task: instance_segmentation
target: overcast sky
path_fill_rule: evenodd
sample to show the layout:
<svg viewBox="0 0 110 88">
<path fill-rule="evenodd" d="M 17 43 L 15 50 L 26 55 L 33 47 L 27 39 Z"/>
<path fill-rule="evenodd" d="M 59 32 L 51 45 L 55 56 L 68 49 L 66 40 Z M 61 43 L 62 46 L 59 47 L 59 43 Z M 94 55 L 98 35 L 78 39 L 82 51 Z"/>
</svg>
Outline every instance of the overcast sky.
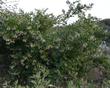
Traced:
<svg viewBox="0 0 110 88">
<path fill-rule="evenodd" d="M 19 1 L 18 6 L 20 8 L 21 8 L 26 11 L 31 11 L 35 9 L 36 7 L 36 9 L 40 9 L 49 8 L 48 12 L 50 13 L 54 13 L 56 15 L 60 14 L 62 10 L 63 9 L 67 9 L 67 6 L 65 2 L 67 1 L 65 0 L 17 0 Z M 110 6 L 110 0 L 81 0 L 83 4 L 84 3 L 88 3 L 86 4 L 93 3 L 94 3 L 94 5 L 91 11 L 89 12 L 94 16 L 95 16 L 99 18 L 104 18 L 102 19 L 106 18 L 110 18 L 110 10 L 109 12 Z M 69 1 L 73 1 L 75 0 L 71 0 Z"/>
</svg>

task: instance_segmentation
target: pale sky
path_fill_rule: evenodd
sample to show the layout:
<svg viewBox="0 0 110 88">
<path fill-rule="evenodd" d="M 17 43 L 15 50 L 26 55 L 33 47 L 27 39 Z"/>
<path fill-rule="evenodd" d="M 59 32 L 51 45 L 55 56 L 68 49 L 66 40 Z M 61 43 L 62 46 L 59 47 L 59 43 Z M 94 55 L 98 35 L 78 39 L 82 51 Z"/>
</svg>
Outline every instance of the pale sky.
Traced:
<svg viewBox="0 0 110 88">
<path fill-rule="evenodd" d="M 43 9 L 48 8 L 49 10 L 48 11 L 49 13 L 53 13 L 53 14 L 57 15 L 61 13 L 62 9 L 67 9 L 67 6 L 65 2 L 67 1 L 65 0 L 17 0 L 19 1 L 18 6 L 20 8 L 21 8 L 26 11 L 32 11 L 36 8 L 37 9 Z M 93 15 L 91 16 L 95 16 L 99 18 L 104 18 L 102 19 L 106 18 L 110 18 L 110 10 L 109 12 L 110 6 L 110 0 L 81 0 L 83 4 L 84 3 L 88 3 L 86 4 L 93 3 L 94 3 L 94 5 L 91 11 L 89 12 Z M 74 0 L 68 0 L 71 1 L 76 1 Z"/>
</svg>

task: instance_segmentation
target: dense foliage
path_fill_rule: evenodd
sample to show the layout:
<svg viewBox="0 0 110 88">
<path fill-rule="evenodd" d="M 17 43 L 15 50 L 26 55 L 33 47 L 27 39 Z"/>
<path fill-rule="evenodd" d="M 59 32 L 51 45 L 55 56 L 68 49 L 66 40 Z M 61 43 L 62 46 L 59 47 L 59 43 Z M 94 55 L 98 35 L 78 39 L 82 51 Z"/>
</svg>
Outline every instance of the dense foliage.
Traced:
<svg viewBox="0 0 110 88">
<path fill-rule="evenodd" d="M 69 4 L 69 9 L 66 13 L 63 9 L 63 14 L 56 17 L 52 14 L 48 14 L 47 15 L 46 10 L 40 11 L 41 10 L 37 10 L 34 12 L 26 13 L 21 10 L 22 11 L 16 12 L 12 12 L 8 10 L 5 10 L 1 9 L 0 14 L 0 75 L 2 79 L 3 83 L 7 83 L 7 85 L 15 88 L 15 86 L 27 86 L 30 88 L 42 88 L 48 86 L 49 84 L 53 84 L 57 86 L 66 86 L 67 82 L 70 81 L 76 82 L 75 81 L 83 79 L 88 80 L 88 76 L 87 76 L 89 72 L 92 68 L 101 68 L 106 75 L 107 76 L 103 78 L 103 80 L 107 78 L 108 78 L 108 73 L 110 69 L 110 64 L 107 57 L 103 55 L 100 46 L 102 42 L 105 37 L 106 32 L 97 24 L 98 20 L 93 17 L 89 15 L 90 16 L 86 17 L 84 12 L 92 6 L 83 5 L 78 1 L 72 3 L 68 1 L 67 2 L 68 6 Z M 74 17 L 74 15 L 78 15 L 78 20 L 75 22 L 71 24 L 67 25 L 67 21 L 70 17 Z"/>
</svg>

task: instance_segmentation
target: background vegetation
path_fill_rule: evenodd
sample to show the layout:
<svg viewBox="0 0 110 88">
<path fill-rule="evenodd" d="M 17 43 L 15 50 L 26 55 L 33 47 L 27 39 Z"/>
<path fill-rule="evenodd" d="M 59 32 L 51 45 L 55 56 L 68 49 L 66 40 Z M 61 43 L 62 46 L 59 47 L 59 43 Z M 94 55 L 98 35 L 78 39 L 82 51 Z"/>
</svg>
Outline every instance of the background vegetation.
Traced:
<svg viewBox="0 0 110 88">
<path fill-rule="evenodd" d="M 88 5 L 82 5 L 79 0 L 78 1 L 72 2 L 67 1 L 68 7 L 69 7 L 68 11 L 62 10 L 62 14 L 58 16 L 53 16 L 55 15 L 46 13 L 46 10 L 36 10 L 32 12 L 27 13 L 21 10 L 19 12 L 13 11 L 11 11 L 2 7 L 3 3 L 1 4 L 0 15 L 0 84 L 1 88 L 22 88 L 20 87 L 27 88 L 47 88 L 51 83 L 52 87 L 60 88 L 82 88 L 82 86 L 93 86 L 93 88 L 97 86 L 100 88 L 103 86 L 106 88 L 108 88 L 104 86 L 109 86 L 109 82 L 110 64 L 109 58 L 104 54 L 102 48 L 100 47 L 102 42 L 107 36 L 107 34 L 99 24 L 99 20 L 97 18 L 90 16 L 92 15 L 85 16 L 85 12 L 92 7 L 92 4 Z M 79 17 L 77 21 L 70 24 L 67 24 L 68 19 L 75 16 Z"/>
</svg>

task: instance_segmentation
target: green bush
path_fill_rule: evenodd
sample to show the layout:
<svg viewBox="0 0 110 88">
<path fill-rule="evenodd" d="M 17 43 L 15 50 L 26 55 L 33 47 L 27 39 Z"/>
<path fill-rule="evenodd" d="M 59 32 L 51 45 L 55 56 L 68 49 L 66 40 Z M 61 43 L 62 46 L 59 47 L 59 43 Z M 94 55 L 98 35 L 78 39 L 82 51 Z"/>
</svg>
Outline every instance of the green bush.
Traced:
<svg viewBox="0 0 110 88">
<path fill-rule="evenodd" d="M 3 77 L 5 83 L 7 80 L 7 85 L 9 85 L 13 87 L 18 86 L 16 87 L 22 86 L 32 88 L 44 88 L 50 84 L 50 83 L 57 86 L 68 86 L 66 85 L 68 81 L 73 81 L 73 83 L 80 85 L 77 83 L 75 83 L 82 79 L 86 79 L 87 80 L 86 76 L 91 69 L 97 67 L 102 67 L 105 69 L 104 73 L 109 73 L 110 68 L 110 64 L 107 57 L 103 55 L 103 52 L 102 52 L 100 47 L 99 47 L 105 37 L 106 33 L 97 23 L 97 19 L 91 16 L 86 17 L 84 12 L 92 6 L 83 5 L 78 1 L 71 3 L 68 0 L 67 3 L 70 7 L 68 11 L 66 13 L 63 9 L 63 15 L 56 17 L 54 15 L 46 13 L 46 10 L 40 11 L 41 10 L 37 10 L 34 12 L 26 13 L 21 10 L 19 13 L 5 10 L 0 12 L 0 73 L 1 71 L 0 75 L 1 79 Z M 78 15 L 78 20 L 74 23 L 67 25 L 67 21 L 70 17 L 74 17 L 74 15 Z"/>
</svg>

